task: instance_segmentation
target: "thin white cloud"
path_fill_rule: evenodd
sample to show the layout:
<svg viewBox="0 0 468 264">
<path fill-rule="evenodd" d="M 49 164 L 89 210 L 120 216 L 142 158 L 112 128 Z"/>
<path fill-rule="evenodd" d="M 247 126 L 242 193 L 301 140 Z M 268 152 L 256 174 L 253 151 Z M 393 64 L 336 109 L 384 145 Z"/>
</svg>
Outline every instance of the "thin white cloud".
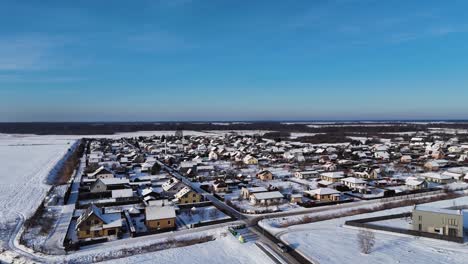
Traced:
<svg viewBox="0 0 468 264">
<path fill-rule="evenodd" d="M 87 79 L 79 77 L 56 76 L 32 76 L 25 74 L 0 74 L 0 83 L 46 83 L 50 84 L 55 83 L 69 83 L 82 81 Z"/>
<path fill-rule="evenodd" d="M 0 38 L 0 71 L 10 71 L 33 70 L 42 70 L 50 68 L 55 63 L 55 59 L 53 56 L 53 50 L 60 44 L 58 39 L 33 34 L 31 35 L 26 35 Z"/>
<path fill-rule="evenodd" d="M 189 50 L 195 47 L 193 44 L 184 38 L 179 36 L 160 31 L 155 31 L 153 32 L 148 32 L 135 35 L 129 37 L 125 45 L 126 48 L 142 52 L 160 53 L 171 52 L 177 52 L 182 51 Z"/>
</svg>

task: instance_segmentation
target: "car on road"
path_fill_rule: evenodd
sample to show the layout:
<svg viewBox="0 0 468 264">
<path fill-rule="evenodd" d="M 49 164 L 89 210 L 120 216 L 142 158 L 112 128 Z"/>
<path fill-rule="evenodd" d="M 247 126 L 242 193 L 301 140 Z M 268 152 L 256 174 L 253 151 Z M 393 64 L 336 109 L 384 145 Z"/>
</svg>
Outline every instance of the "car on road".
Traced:
<svg viewBox="0 0 468 264">
<path fill-rule="evenodd" d="M 285 253 L 289 251 L 289 248 L 285 245 L 282 243 L 277 243 L 277 247 L 279 248 L 281 252 Z"/>
</svg>

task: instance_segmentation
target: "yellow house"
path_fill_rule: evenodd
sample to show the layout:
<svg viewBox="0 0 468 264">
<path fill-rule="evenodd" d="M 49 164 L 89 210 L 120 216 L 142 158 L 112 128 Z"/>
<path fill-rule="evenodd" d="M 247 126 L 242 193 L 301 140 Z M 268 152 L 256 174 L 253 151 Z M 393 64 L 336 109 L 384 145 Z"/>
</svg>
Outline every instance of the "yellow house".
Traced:
<svg viewBox="0 0 468 264">
<path fill-rule="evenodd" d="M 225 182 L 221 180 L 218 180 L 213 183 L 213 188 L 214 192 L 219 193 L 227 192 L 228 191 L 228 187 L 226 183 Z"/>
<path fill-rule="evenodd" d="M 179 204 L 199 203 L 202 199 L 201 200 L 201 195 L 197 193 L 188 187 L 185 187 L 176 194 L 175 195 L 175 202 Z"/>
<path fill-rule="evenodd" d="M 243 158 L 243 160 L 244 164 L 249 165 L 254 165 L 258 164 L 258 159 L 252 156 L 253 155 L 248 155 Z"/>
<path fill-rule="evenodd" d="M 270 180 L 274 179 L 273 178 L 273 174 L 270 171 L 266 170 L 264 170 L 256 174 L 257 178 L 258 178 L 263 181 Z"/>
<path fill-rule="evenodd" d="M 321 180 L 330 182 L 334 183 L 336 182 L 340 182 L 343 177 L 344 179 L 344 173 L 342 172 L 326 172 L 321 174 Z"/>
<path fill-rule="evenodd" d="M 172 206 L 149 206 L 145 208 L 145 223 L 148 229 L 154 230 L 158 230 L 173 229 L 176 227 L 176 217 L 175 208 Z"/>
<path fill-rule="evenodd" d="M 318 189 L 308 191 L 304 192 L 306 193 L 315 199 L 319 201 L 339 201 L 342 193 L 334 189 L 328 188 L 320 188 Z"/>
<path fill-rule="evenodd" d="M 106 214 L 102 212 L 102 210 L 93 204 L 78 218 L 76 228 L 77 235 L 79 239 L 97 238 L 109 236 L 114 236 L 118 235 L 121 229 L 122 225 L 121 213 L 114 213 Z"/>
</svg>

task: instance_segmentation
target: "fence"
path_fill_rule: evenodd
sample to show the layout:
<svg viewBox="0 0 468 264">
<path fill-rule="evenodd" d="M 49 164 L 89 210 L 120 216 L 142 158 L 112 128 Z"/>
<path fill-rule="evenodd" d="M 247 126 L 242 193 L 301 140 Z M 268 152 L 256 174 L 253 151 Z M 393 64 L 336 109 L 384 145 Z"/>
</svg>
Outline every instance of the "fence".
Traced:
<svg viewBox="0 0 468 264">
<path fill-rule="evenodd" d="M 345 225 L 357 227 L 377 230 L 397 233 L 409 235 L 429 238 L 442 240 L 459 243 L 464 243 L 464 237 L 453 237 L 437 234 L 413 230 L 391 227 L 381 226 L 373 224 L 370 224 L 370 222 L 374 222 L 405 217 L 410 217 L 413 213 L 400 213 L 402 214 L 397 214 L 377 217 L 367 218 L 355 220 L 347 221 L 346 220 Z"/>
</svg>

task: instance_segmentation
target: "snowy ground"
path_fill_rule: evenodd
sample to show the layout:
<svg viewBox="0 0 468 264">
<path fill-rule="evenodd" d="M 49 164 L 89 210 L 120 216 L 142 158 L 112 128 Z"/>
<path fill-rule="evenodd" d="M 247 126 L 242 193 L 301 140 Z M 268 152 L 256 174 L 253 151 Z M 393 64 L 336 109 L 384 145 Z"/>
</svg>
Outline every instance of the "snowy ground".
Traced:
<svg viewBox="0 0 468 264">
<path fill-rule="evenodd" d="M 409 263 L 414 264 L 437 263 L 465 263 L 468 256 L 468 248 L 466 244 L 461 244 L 437 240 L 401 235 L 385 232 L 375 232 L 376 240 L 376 244 L 372 251 L 369 255 L 364 255 L 359 252 L 357 241 L 357 229 L 343 226 L 345 221 L 350 220 L 411 211 L 412 207 L 404 207 L 389 210 L 320 222 L 290 227 L 282 230 L 278 234 L 281 239 L 310 259 L 315 260 L 322 264 L 333 263 Z M 431 203 L 431 206 L 443 208 L 457 205 L 468 204 L 468 197 L 457 198 L 457 199 L 442 201 Z M 395 225 L 404 225 L 401 221 Z"/>
<path fill-rule="evenodd" d="M 403 218 L 398 218 L 380 221 L 371 222 L 370 224 L 376 225 L 379 226 L 391 227 L 405 229 L 412 229 L 412 226 L 411 217 L 401 217 Z"/>
<path fill-rule="evenodd" d="M 45 182 L 46 178 L 52 173 L 55 166 L 63 157 L 72 146 L 76 140 L 72 139 L 56 139 L 52 137 L 30 136 L 13 136 L 0 134 L 0 159 L 4 161 L 0 167 L 0 224 L 11 223 L 17 219 L 18 215 L 23 215 L 26 219 L 33 213 L 42 201 L 50 187 Z M 2 241 L 6 237 L 0 237 Z"/>
<path fill-rule="evenodd" d="M 250 242 L 242 244 L 234 237 L 229 232 L 225 237 L 221 237 L 213 241 L 187 247 L 171 249 L 157 252 L 138 255 L 123 259 L 113 260 L 105 263 L 113 264 L 128 263 L 153 263 L 176 264 L 187 263 L 196 264 L 219 263 L 229 264 L 246 263 L 244 264 L 257 263 L 266 264 L 274 262 L 255 245 L 254 242 Z"/>
<path fill-rule="evenodd" d="M 185 225 L 189 226 L 193 224 L 210 222 L 220 220 L 227 219 L 231 218 L 230 217 L 226 215 L 215 207 L 213 206 L 209 206 L 205 207 L 198 207 L 195 211 L 189 210 L 184 211 L 179 214 L 178 217 Z"/>
</svg>

